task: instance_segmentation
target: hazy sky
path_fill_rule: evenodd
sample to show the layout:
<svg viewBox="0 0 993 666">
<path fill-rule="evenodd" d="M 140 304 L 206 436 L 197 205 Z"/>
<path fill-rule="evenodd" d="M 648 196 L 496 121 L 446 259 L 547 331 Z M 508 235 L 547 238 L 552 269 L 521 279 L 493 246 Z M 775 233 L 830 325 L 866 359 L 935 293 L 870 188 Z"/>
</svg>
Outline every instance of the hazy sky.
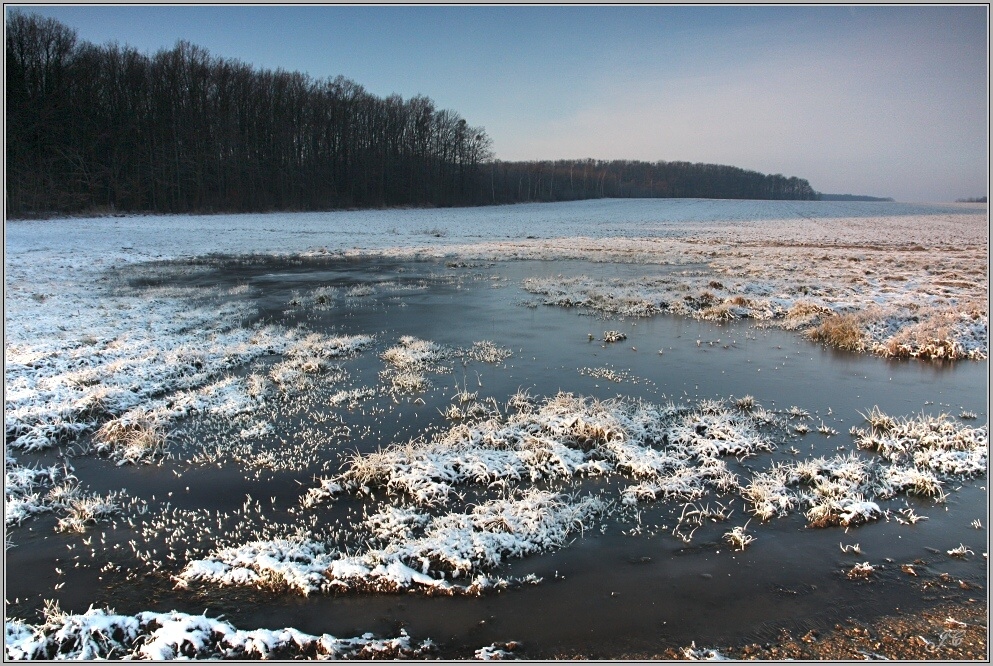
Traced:
<svg viewBox="0 0 993 666">
<path fill-rule="evenodd" d="M 61 7 L 25 5 L 21 9 L 54 17 L 79 31 L 80 38 L 100 44 L 115 40 L 151 54 L 182 39 L 206 47 L 213 55 L 238 59 L 259 67 L 298 70 L 319 78 L 344 74 L 378 96 L 423 94 L 488 131 L 499 159 L 619 158 L 719 163 L 807 178 L 818 192 L 887 195 L 903 201 L 939 201 L 987 194 L 989 175 L 988 9 L 984 6 L 937 7 L 580 7 L 479 6 L 447 7 L 273 7 L 255 6 Z"/>
</svg>

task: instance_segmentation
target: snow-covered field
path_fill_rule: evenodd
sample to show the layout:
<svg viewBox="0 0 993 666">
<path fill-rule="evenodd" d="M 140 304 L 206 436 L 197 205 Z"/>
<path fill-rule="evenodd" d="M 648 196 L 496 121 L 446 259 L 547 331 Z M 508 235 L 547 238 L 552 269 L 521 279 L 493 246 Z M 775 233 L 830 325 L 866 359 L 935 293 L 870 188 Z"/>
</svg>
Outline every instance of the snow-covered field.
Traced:
<svg viewBox="0 0 993 666">
<path fill-rule="evenodd" d="M 979 415 L 888 415 L 865 404 L 867 425 L 849 433 L 858 453 L 773 462 L 766 454 L 798 442 L 809 429 L 838 435 L 799 407 L 790 412 L 767 410 L 754 398 L 657 404 L 627 399 L 603 402 L 568 393 L 533 397 L 524 392 L 485 401 L 464 386 L 440 415 L 448 425 L 342 459 L 342 470 L 301 486 L 293 520 L 266 530 L 228 525 L 215 541 L 192 529 L 212 516 L 190 513 L 184 530 L 175 526 L 175 512 L 122 492 L 96 493 L 71 468 L 73 456 L 104 457 L 108 465 L 158 464 L 179 458 L 189 465 L 260 464 L 276 469 L 304 468 L 310 440 L 278 452 L 252 450 L 252 442 L 286 440 L 279 421 L 289 411 L 305 421 L 317 401 L 335 410 L 354 410 L 367 401 L 401 412 L 458 366 L 497 367 L 515 353 L 495 338 L 453 348 L 407 334 L 391 340 L 378 330 L 337 332 L 256 320 L 262 291 L 246 283 L 220 286 L 209 277 L 220 256 L 239 255 L 246 264 L 277 254 L 289 264 L 324 257 L 438 258 L 456 267 L 484 261 L 527 259 L 644 264 L 644 276 L 605 279 L 596 273 L 535 277 L 513 286 L 551 306 L 577 307 L 600 316 L 640 317 L 668 314 L 715 321 L 751 319 L 858 353 L 975 363 L 988 357 L 988 215 L 986 205 L 680 200 L 609 200 L 469 209 L 376 211 L 300 214 L 141 217 L 7 222 L 5 268 L 5 528 L 7 548 L 18 547 L 19 531 L 52 513 L 59 531 L 76 534 L 120 524 L 149 537 L 130 546 L 137 562 L 178 589 L 243 586 L 305 595 L 413 591 L 460 596 L 541 583 L 536 575 L 505 576 L 505 563 L 561 548 L 611 519 L 627 520 L 637 536 L 645 503 L 682 507 L 672 534 L 688 544 L 703 521 L 726 521 L 731 512 L 702 503 L 711 497 L 741 503 L 752 516 L 727 527 L 723 540 L 740 551 L 760 537 L 764 522 L 799 511 L 812 527 L 853 527 L 880 519 L 914 522 L 885 503 L 909 495 L 942 501 L 956 481 L 984 475 L 988 464 L 987 425 L 966 423 Z M 245 632 L 218 620 L 180 614 L 118 615 L 102 608 L 70 615 L 52 608 L 37 625 L 7 618 L 7 657 L 421 656 L 431 649 L 408 639 L 315 637 L 292 629 Z M 384 284 L 320 289 L 294 296 L 286 308 L 345 311 L 360 300 L 381 298 Z M 174 449 L 189 418 L 217 424 L 219 442 L 213 450 Z M 325 525 L 321 510 L 343 501 L 366 503 L 361 520 Z M 348 387 L 358 363 L 381 363 L 376 385 Z M 584 368 L 578 373 L 612 381 L 635 381 L 628 373 Z M 314 440 L 334 440 L 347 426 L 316 425 Z M 169 524 L 169 562 L 152 550 Z M 728 465 L 757 456 L 759 468 Z M 502 653 L 493 646 L 477 649 L 476 657 Z M 593 492 L 585 480 L 608 479 Z"/>
</svg>

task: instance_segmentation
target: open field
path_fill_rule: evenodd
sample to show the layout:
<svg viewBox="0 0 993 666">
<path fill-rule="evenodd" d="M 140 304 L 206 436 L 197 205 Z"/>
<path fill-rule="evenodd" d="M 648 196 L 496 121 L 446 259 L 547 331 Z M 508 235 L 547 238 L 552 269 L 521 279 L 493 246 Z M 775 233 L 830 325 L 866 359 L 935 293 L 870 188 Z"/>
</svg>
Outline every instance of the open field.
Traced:
<svg viewBox="0 0 993 666">
<path fill-rule="evenodd" d="M 10 222 L 6 225 L 5 494 L 7 657 L 274 657 L 694 657 L 712 648 L 734 657 L 814 657 L 777 634 L 783 628 L 804 645 L 849 617 L 864 623 L 984 603 L 988 578 L 988 222 L 986 205 L 678 200 L 606 200 L 552 205 L 302 214 L 180 216 Z M 983 658 L 977 612 L 964 610 L 954 625 L 933 628 L 920 648 L 935 658 Z"/>
</svg>

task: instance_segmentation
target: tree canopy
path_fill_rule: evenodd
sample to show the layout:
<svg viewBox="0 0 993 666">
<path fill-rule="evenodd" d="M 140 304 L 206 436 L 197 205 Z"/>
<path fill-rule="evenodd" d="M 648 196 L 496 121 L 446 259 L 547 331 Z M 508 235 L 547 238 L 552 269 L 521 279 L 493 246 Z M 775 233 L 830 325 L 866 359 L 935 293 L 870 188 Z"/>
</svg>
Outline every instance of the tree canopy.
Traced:
<svg viewBox="0 0 993 666">
<path fill-rule="evenodd" d="M 205 49 L 183 41 L 149 56 L 117 43 L 99 46 L 80 40 L 74 30 L 53 19 L 13 11 L 6 19 L 7 211 L 10 216 L 104 211 L 157 212 L 234 212 L 396 206 L 442 206 L 615 197 L 813 198 L 817 197 L 805 180 L 767 175 L 726 166 L 679 162 L 579 161 L 494 162 L 492 144 L 484 129 L 472 126 L 455 111 L 438 109 L 429 97 L 378 97 L 344 76 L 319 80 L 298 72 L 258 69 L 236 60 L 212 56 Z"/>
</svg>

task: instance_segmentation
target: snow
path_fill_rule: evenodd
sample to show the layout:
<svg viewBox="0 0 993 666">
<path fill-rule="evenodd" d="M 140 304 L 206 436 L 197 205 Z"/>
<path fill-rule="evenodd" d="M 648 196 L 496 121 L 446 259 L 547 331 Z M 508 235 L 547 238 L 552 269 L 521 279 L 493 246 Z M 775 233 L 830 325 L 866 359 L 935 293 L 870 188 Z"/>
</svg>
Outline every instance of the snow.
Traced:
<svg viewBox="0 0 993 666">
<path fill-rule="evenodd" d="M 50 606 L 43 623 L 31 625 L 18 620 L 7 620 L 5 627 L 5 659 L 18 660 L 63 659 L 85 660 L 122 659 L 143 659 L 161 661 L 180 659 L 249 659 L 296 658 L 338 659 L 347 658 L 379 659 L 422 657 L 434 650 L 431 641 L 415 644 L 403 630 L 395 638 L 377 638 L 371 634 L 341 639 L 328 634 L 314 636 L 289 628 L 279 630 L 259 629 L 246 631 L 238 629 L 221 619 L 172 611 L 163 613 L 143 612 L 133 616 L 119 615 L 108 609 L 91 608 L 83 614 L 68 614 Z"/>
<path fill-rule="evenodd" d="M 442 594 L 476 594 L 508 582 L 488 575 L 505 561 L 564 546 L 572 533 L 589 525 L 592 518 L 605 512 L 609 504 L 594 496 L 574 498 L 551 492 L 533 489 L 479 504 L 466 513 L 452 512 L 431 516 L 409 509 L 392 509 L 369 517 L 364 525 L 382 545 L 354 554 L 346 554 L 305 538 L 257 541 L 213 551 L 206 558 L 190 561 L 177 577 L 178 586 L 185 587 L 194 582 L 287 589 L 303 594 L 348 590 L 402 591 L 418 589 Z"/>
<path fill-rule="evenodd" d="M 494 415 L 472 422 L 461 422 L 427 440 L 393 445 L 373 453 L 353 456 L 342 474 L 326 482 L 340 489 L 381 488 L 425 506 L 445 504 L 457 484 L 488 484 L 499 481 L 516 483 L 620 473 L 644 482 L 625 496 L 624 501 L 660 495 L 696 498 L 710 486 L 726 491 L 737 487 L 737 482 L 720 457 L 749 455 L 774 448 L 772 443 L 758 433 L 766 424 L 749 414 L 721 408 L 705 413 L 669 405 L 659 406 L 645 402 L 617 399 L 601 402 L 560 392 L 535 408 L 530 402 L 514 402 L 506 407 L 509 416 Z M 327 484 L 307 495 L 308 504 L 332 496 Z"/>
</svg>

